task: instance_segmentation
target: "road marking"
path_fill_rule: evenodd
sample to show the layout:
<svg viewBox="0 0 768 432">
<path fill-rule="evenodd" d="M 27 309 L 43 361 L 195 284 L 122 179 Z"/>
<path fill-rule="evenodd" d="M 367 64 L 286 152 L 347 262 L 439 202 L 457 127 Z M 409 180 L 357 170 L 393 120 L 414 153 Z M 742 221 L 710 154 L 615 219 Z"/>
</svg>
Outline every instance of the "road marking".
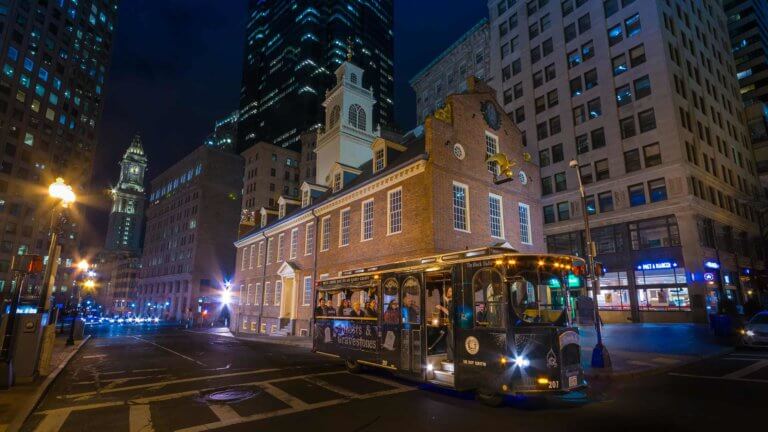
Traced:
<svg viewBox="0 0 768 432">
<path fill-rule="evenodd" d="M 220 421 L 225 422 L 230 422 L 239 420 L 241 417 L 231 406 L 223 404 L 211 404 L 207 407 L 218 417 Z"/>
<path fill-rule="evenodd" d="M 755 363 L 739 370 L 731 373 L 724 376 L 724 378 L 742 378 L 754 372 L 763 368 L 764 367 L 768 366 L 768 360 L 763 360 Z"/>
<path fill-rule="evenodd" d="M 758 379 L 736 378 L 731 378 L 712 376 L 696 375 L 692 374 L 676 373 L 669 373 L 669 375 L 682 377 L 693 378 L 701 378 L 706 379 L 721 380 L 743 382 L 768 383 L 768 379 Z"/>
<path fill-rule="evenodd" d="M 69 410 L 59 410 L 46 415 L 44 419 L 40 422 L 34 432 L 58 432 L 63 425 L 67 418 L 69 414 Z"/>
<path fill-rule="evenodd" d="M 174 380 L 163 381 L 152 383 L 129 386 L 101 391 L 100 392 L 94 391 L 64 395 L 59 398 L 72 399 L 76 399 L 84 397 L 93 396 L 98 394 L 118 392 L 132 390 L 143 389 L 157 387 L 162 387 L 175 384 L 215 379 L 264 373 L 280 371 L 285 369 L 276 368 L 258 369 L 257 370 L 223 374 L 186 378 Z"/>
<path fill-rule="evenodd" d="M 132 404 L 129 409 L 129 432 L 155 432 L 151 418 L 151 413 L 149 404 Z"/>
<path fill-rule="evenodd" d="M 376 376 L 363 374 L 358 374 L 359 377 L 370 380 L 375 381 L 379 383 L 394 387 L 402 390 L 411 389 L 413 388 L 387 379 Z"/>
<path fill-rule="evenodd" d="M 345 389 L 339 386 L 330 383 L 320 378 L 314 376 L 305 378 L 305 380 L 309 382 L 344 396 L 350 398 L 356 396 L 358 394 Z"/>
<path fill-rule="evenodd" d="M 182 354 L 163 346 L 148 340 L 135 336 L 131 336 L 131 338 L 145 342 L 167 351 L 179 356 L 188 360 L 196 363 L 201 366 L 207 367 L 207 365 L 197 360 Z"/>
<path fill-rule="evenodd" d="M 84 359 L 99 358 L 108 356 L 105 354 L 100 354 L 98 355 L 91 355 L 81 357 Z"/>
<path fill-rule="evenodd" d="M 310 405 L 299 399 L 292 396 L 286 392 L 280 389 L 269 383 L 263 383 L 258 385 L 267 393 L 288 405 L 292 408 L 298 410 L 305 409 Z"/>
<path fill-rule="evenodd" d="M 158 371 L 163 371 L 168 369 L 166 368 L 153 368 L 149 369 L 138 369 L 132 370 L 132 372 L 137 373 L 151 372 Z"/>
<path fill-rule="evenodd" d="M 679 360 L 667 357 L 658 357 L 651 360 L 652 361 L 657 363 L 668 364 L 673 364 L 680 363 L 680 361 Z"/>
</svg>

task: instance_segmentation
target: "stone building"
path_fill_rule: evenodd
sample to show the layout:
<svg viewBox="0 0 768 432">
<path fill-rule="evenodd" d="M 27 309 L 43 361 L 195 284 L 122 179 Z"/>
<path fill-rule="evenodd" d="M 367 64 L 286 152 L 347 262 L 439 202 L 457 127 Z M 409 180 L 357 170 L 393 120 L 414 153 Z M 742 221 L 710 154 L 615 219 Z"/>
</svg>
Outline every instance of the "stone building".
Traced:
<svg viewBox="0 0 768 432">
<path fill-rule="evenodd" d="M 598 301 L 605 320 L 621 322 L 690 321 L 702 322 L 727 299 L 744 303 L 752 293 L 753 276 L 760 268 L 765 245 L 759 240 L 757 218 L 752 197 L 760 194 L 755 162 L 747 131 L 723 8 L 716 2 L 646 1 L 592 1 L 568 0 L 552 2 L 489 0 L 492 69 L 499 77 L 499 100 L 516 123 L 539 164 L 547 250 L 584 256 L 583 211 L 590 212 L 593 239 L 597 243 L 598 257 L 608 269 Z M 585 210 L 579 200 L 577 171 L 568 165 L 576 159 L 588 197 Z"/>
<path fill-rule="evenodd" d="M 223 287 L 233 276 L 234 251 L 231 244 L 237 239 L 237 228 L 240 217 L 240 192 L 242 188 L 243 161 L 239 155 L 202 145 L 152 180 L 143 253 L 137 293 L 138 314 L 179 319 L 196 315 L 208 319 L 216 318 L 220 312 Z"/>
<path fill-rule="evenodd" d="M 490 64 L 490 36 L 488 19 L 484 18 L 475 25 L 413 77 L 409 83 L 416 94 L 416 106 L 417 124 L 422 124 L 431 113 L 440 108 L 449 94 L 462 92 L 466 90 L 467 79 L 473 76 L 485 81 L 494 88 L 495 83 Z"/>
<path fill-rule="evenodd" d="M 336 72 L 340 92 L 328 92 L 325 135 L 317 140 L 318 182 L 301 184 L 301 201 L 282 200 L 277 215 L 267 215 L 267 223 L 237 240 L 237 265 L 234 284 L 239 296 L 231 326 L 235 332 L 307 335 L 314 301 L 314 282 L 350 269 L 461 249 L 507 243 L 520 251 L 539 251 L 544 250 L 539 183 L 526 176 L 537 168 L 525 159 L 518 129 L 496 104 L 493 90 L 472 78 L 466 93 L 449 96 L 444 108 L 426 120 L 425 124 L 395 142 L 376 135 L 366 117 L 375 102 L 371 96 L 356 92 L 353 75 L 363 72 L 351 63 L 343 63 Z M 518 163 L 514 181 L 499 185 L 493 184 L 498 166 L 486 163 L 487 155 L 502 152 Z M 360 139 L 364 135 L 372 137 L 367 143 Z"/>
</svg>

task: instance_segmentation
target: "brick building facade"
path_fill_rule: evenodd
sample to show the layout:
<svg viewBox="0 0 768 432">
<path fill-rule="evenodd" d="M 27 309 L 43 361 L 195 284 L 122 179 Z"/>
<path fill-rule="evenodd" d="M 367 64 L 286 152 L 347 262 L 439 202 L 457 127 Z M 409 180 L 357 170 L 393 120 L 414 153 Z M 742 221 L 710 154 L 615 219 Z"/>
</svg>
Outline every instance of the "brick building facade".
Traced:
<svg viewBox="0 0 768 432">
<path fill-rule="evenodd" d="M 314 281 L 338 275 L 340 271 L 450 251 L 506 243 L 521 251 L 544 251 L 542 214 L 539 202 L 539 181 L 529 181 L 525 174 L 539 171 L 524 154 L 519 130 L 496 103 L 494 92 L 484 84 L 471 80 L 467 92 L 448 97 L 444 108 L 427 118 L 424 126 L 416 129 L 398 141 L 377 137 L 369 145 L 369 160 L 354 168 L 339 161 L 322 170 L 329 172 L 327 184 L 303 183 L 301 205 L 284 208 L 263 227 L 257 228 L 237 241 L 237 265 L 233 288 L 239 291 L 231 324 L 232 330 L 241 333 L 256 333 L 308 335 L 314 296 Z M 514 181 L 499 185 L 493 183 L 497 166 L 486 163 L 487 154 L 499 152 L 517 162 Z M 317 150 L 336 152 L 337 160 L 344 160 L 343 145 L 328 144 Z M 318 155 L 318 161 L 327 160 L 330 154 Z M 351 121 L 345 116 L 332 120 L 327 121 Z"/>
</svg>

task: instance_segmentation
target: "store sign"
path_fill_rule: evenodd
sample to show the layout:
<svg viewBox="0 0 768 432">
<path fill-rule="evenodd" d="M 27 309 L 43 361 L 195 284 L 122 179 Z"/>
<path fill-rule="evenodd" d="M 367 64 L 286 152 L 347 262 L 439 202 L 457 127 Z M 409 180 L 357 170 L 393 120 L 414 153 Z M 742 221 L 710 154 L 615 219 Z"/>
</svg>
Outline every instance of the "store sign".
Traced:
<svg viewBox="0 0 768 432">
<path fill-rule="evenodd" d="M 720 268 L 720 264 L 718 262 L 714 261 L 705 261 L 704 263 L 704 267 L 710 269 L 718 269 Z"/>
<path fill-rule="evenodd" d="M 649 270 L 670 269 L 675 268 L 679 265 L 673 261 L 660 261 L 658 262 L 641 264 L 636 267 L 637 270 Z"/>
<path fill-rule="evenodd" d="M 715 278 L 714 273 L 708 272 L 706 273 L 704 273 L 704 280 L 708 282 L 713 282 Z"/>
</svg>

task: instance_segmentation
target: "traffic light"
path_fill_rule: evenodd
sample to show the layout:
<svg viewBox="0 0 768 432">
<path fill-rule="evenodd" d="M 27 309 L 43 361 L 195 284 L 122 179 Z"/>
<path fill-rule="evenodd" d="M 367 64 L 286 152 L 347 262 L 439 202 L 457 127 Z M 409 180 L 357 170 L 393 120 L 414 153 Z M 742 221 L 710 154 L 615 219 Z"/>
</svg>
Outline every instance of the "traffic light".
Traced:
<svg viewBox="0 0 768 432">
<path fill-rule="evenodd" d="M 605 270 L 603 264 L 599 262 L 595 261 L 594 264 L 594 273 L 596 277 L 603 277 L 605 274 Z"/>
</svg>

